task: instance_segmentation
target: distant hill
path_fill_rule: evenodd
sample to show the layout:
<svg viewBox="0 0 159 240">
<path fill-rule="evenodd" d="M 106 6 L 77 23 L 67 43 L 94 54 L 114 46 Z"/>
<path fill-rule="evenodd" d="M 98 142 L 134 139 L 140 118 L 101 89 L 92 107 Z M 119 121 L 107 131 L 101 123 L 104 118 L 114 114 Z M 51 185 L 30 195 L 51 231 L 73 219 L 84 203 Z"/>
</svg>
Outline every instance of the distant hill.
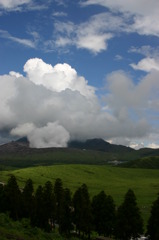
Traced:
<svg viewBox="0 0 159 240">
<path fill-rule="evenodd" d="M 123 167 L 132 168 L 137 168 L 152 169 L 159 169 L 159 156 L 147 156 L 149 157 L 144 157 L 140 159 L 129 161 L 125 163 L 123 163 L 119 166 Z"/>
<path fill-rule="evenodd" d="M 41 165 L 66 164 L 74 163 L 79 164 L 111 164 L 118 165 L 124 163 L 124 167 L 134 167 L 155 168 L 159 168 L 159 149 L 155 149 L 145 148 L 139 150 L 135 150 L 129 147 L 124 146 L 120 145 L 111 144 L 107 142 L 102 139 L 94 138 L 96 139 L 89 139 L 85 141 L 73 141 L 69 142 L 67 148 L 30 148 L 27 138 L 22 138 L 15 141 L 13 141 L 6 144 L 0 146 L 0 167 L 3 169 L 4 166 L 14 167 L 18 168 L 34 166 Z"/>
<path fill-rule="evenodd" d="M 82 149 L 91 150 L 100 151 L 117 153 L 124 152 L 130 152 L 135 151 L 135 150 L 129 147 L 124 146 L 120 145 L 111 144 L 107 142 L 102 139 L 94 138 L 96 139 L 89 139 L 83 142 L 81 141 L 72 141 L 68 143 L 68 147 L 71 148 Z"/>
<path fill-rule="evenodd" d="M 18 143 L 23 143 L 21 144 L 29 145 L 29 141 L 28 141 L 27 137 L 23 137 L 15 141 Z"/>
<path fill-rule="evenodd" d="M 142 148 L 138 150 L 139 154 L 141 157 L 152 156 L 152 157 L 155 156 L 159 156 L 159 147 L 158 149 L 146 148 Z"/>
<path fill-rule="evenodd" d="M 22 152 L 29 151 L 30 147 L 29 149 L 29 143 L 27 139 L 26 138 L 22 138 L 16 141 L 12 141 L 8 143 L 1 145 L 0 146 L 0 151 L 1 155 L 2 153 L 6 153 L 7 155 L 7 153 Z"/>
<path fill-rule="evenodd" d="M 85 141 L 75 141 L 77 140 L 71 141 L 69 142 L 67 148 L 72 149 L 88 150 L 99 151 L 107 152 L 112 153 L 131 152 L 135 152 L 135 150 L 129 147 L 123 146 L 124 145 L 119 145 L 111 144 L 107 142 L 102 139 L 94 138 L 96 139 L 89 139 Z M 7 152 L 25 151 L 35 151 L 35 149 L 29 147 L 29 143 L 26 137 L 24 137 L 17 140 L 18 141 L 13 141 L 0 146 L 0 152 L 4 151 Z M 43 148 L 44 152 L 45 150 L 46 149 L 55 149 L 53 148 Z M 27 149 L 29 148 L 30 150 Z"/>
<path fill-rule="evenodd" d="M 57 148 L 53 147 L 47 148 L 31 148 L 29 147 L 29 143 L 26 137 L 24 137 L 14 141 L 10 142 L 2 145 L 0 145 L 0 153 L 16 153 L 20 152 L 25 154 L 25 152 L 27 153 L 38 152 L 36 153 L 44 152 L 53 151 L 58 149 L 58 151 L 63 150 L 67 151 L 67 149 L 88 150 L 98 151 L 115 154 L 116 157 L 117 155 L 120 159 L 121 160 L 123 156 L 125 161 L 133 160 L 149 156 L 153 157 L 154 156 L 159 156 L 159 149 L 144 148 L 137 150 L 134 149 L 126 146 L 120 145 L 112 144 L 104 140 L 99 138 L 89 139 L 85 141 L 81 141 L 75 140 L 69 142 L 67 148 Z M 127 159 L 125 159 L 125 156 L 127 156 Z"/>
</svg>

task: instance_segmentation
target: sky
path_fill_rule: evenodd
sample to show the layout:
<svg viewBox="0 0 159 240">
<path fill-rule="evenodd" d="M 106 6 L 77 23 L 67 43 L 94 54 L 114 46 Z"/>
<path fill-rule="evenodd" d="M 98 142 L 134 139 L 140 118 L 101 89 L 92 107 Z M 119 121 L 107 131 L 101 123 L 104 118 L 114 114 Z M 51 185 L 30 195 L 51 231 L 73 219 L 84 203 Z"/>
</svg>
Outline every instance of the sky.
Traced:
<svg viewBox="0 0 159 240">
<path fill-rule="evenodd" d="M 69 140 L 84 140 L 92 138 L 102 138 L 111 143 L 120 144 L 138 149 L 144 147 L 159 148 L 159 16 L 158 12 L 159 6 L 159 0 L 115 0 L 28 0 L 0 0 L 0 144 L 22 137 L 27 136 L 31 147 L 66 147 Z"/>
</svg>

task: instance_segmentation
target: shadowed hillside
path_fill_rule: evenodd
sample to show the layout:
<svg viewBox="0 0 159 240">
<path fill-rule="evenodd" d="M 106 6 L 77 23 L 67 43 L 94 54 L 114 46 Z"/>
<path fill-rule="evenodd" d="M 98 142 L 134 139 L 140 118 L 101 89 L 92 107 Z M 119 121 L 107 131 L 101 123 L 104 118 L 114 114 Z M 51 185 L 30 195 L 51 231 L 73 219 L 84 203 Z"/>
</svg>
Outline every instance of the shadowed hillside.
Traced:
<svg viewBox="0 0 159 240">
<path fill-rule="evenodd" d="M 159 149 L 154 149 L 144 148 L 139 150 L 135 150 L 129 147 L 124 146 L 120 145 L 111 144 L 101 139 L 89 139 L 84 142 L 76 141 L 70 141 L 67 148 L 30 148 L 29 143 L 25 137 L 16 141 L 11 142 L 0 146 L 0 163 L 1 169 L 6 166 L 18 168 L 21 168 L 33 166 L 42 165 L 67 164 L 73 163 L 78 164 L 113 164 L 117 165 L 124 162 L 127 167 L 132 167 L 131 162 L 136 160 L 135 166 L 139 159 L 152 157 L 159 156 Z M 158 169 L 158 160 L 154 160 L 157 162 L 155 165 Z M 149 165 L 144 164 L 144 168 L 145 166 L 149 167 Z"/>
<path fill-rule="evenodd" d="M 86 149 L 99 151 L 110 152 L 116 153 L 125 152 L 131 152 L 135 151 L 135 150 L 129 147 L 124 146 L 120 145 L 111 144 L 107 142 L 102 139 L 89 139 L 84 142 L 78 141 L 71 141 L 68 145 L 69 148 Z"/>
</svg>

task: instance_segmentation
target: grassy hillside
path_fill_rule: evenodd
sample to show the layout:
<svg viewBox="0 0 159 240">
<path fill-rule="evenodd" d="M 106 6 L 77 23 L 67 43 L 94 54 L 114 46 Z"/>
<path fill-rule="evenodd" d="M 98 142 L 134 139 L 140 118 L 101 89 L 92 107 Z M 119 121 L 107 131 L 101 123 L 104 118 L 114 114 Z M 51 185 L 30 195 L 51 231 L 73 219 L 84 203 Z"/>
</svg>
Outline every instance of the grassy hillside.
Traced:
<svg viewBox="0 0 159 240">
<path fill-rule="evenodd" d="M 57 240 L 61 240 L 64 238 L 55 232 L 49 233 L 43 232 L 41 229 L 37 228 L 32 228 L 29 223 L 29 220 L 24 219 L 20 222 L 16 222 L 12 220 L 5 214 L 0 213 L 0 239 L 3 240 L 9 240 L 7 239 L 16 240 Z M 71 238 L 71 240 L 77 240 L 77 238 Z"/>
<path fill-rule="evenodd" d="M 58 164 L 90 164 L 103 165 L 114 162 L 129 162 L 135 160 L 141 159 L 146 157 L 150 157 L 159 156 L 159 149 L 152 149 L 146 148 L 138 150 L 133 149 L 125 146 L 111 144 L 101 139 L 94 139 L 83 142 L 74 141 L 70 143 L 69 148 L 43 148 L 39 149 L 33 148 L 29 148 L 29 145 L 24 143 L 23 141 L 11 142 L 0 146 L 0 170 L 6 168 L 22 168 L 36 166 L 46 166 Z"/>
<path fill-rule="evenodd" d="M 35 188 L 40 184 L 44 184 L 48 180 L 54 182 L 56 178 L 61 178 L 63 182 L 65 187 L 69 187 L 73 193 L 81 184 L 86 183 L 88 187 L 91 196 L 92 196 L 98 193 L 102 190 L 111 195 L 114 199 L 117 205 L 121 203 L 125 194 L 129 188 L 133 189 L 136 195 L 138 203 L 141 209 L 143 216 L 146 222 L 149 215 L 152 202 L 155 200 L 159 191 L 159 170 L 143 169 L 133 169 L 113 167 L 109 166 L 85 165 L 74 165 L 70 164 L 68 165 L 40 166 L 36 167 L 22 169 L 9 171 L 2 171 L 0 177 L 0 182 L 6 182 L 10 174 L 14 174 L 17 178 L 20 187 L 24 187 L 23 186 L 27 178 L 31 178 L 33 180 Z"/>
<path fill-rule="evenodd" d="M 3 165 L 3 167 L 22 168 L 41 165 L 45 166 L 59 164 L 95 164 L 99 165 L 102 164 L 102 165 L 115 160 L 119 160 L 126 161 L 127 159 L 131 160 L 138 157 L 135 152 L 132 153 L 126 152 L 122 154 L 98 151 L 89 150 L 69 149 L 60 149 L 56 148 L 54 149 L 37 149 L 26 152 L 22 152 L 8 153 L 5 152 L 0 154 L 0 168 L 1 170 Z"/>
<path fill-rule="evenodd" d="M 121 167 L 137 168 L 154 169 L 159 169 L 159 156 L 154 156 L 150 157 L 144 157 L 140 159 L 134 160 L 121 164 Z"/>
</svg>

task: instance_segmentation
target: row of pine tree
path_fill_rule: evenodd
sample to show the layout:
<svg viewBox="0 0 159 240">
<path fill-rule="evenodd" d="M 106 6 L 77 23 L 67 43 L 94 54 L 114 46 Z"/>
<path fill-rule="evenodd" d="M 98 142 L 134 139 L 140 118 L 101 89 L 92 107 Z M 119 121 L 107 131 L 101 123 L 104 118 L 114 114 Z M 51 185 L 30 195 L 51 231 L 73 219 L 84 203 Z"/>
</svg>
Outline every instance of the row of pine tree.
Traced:
<svg viewBox="0 0 159 240">
<path fill-rule="evenodd" d="M 27 180 L 23 189 L 19 188 L 16 178 L 12 175 L 9 179 L 6 185 L 0 185 L 0 212 L 9 213 L 10 217 L 15 220 L 19 220 L 23 218 L 29 218 L 31 225 L 41 228 L 48 232 L 51 231 L 57 227 L 60 233 L 60 234 L 70 236 L 71 233 L 75 233 L 80 237 L 85 237 L 90 238 L 92 231 L 96 231 L 99 235 L 112 236 L 116 239 L 128 240 L 129 239 L 135 239 L 143 233 L 143 222 L 140 211 L 137 205 L 135 194 L 130 188 L 125 195 L 123 203 L 117 208 L 112 197 L 110 195 L 106 195 L 104 191 L 102 191 L 91 199 L 86 184 L 84 184 L 76 190 L 72 197 L 69 188 L 64 188 L 63 185 L 62 180 L 58 178 L 53 185 L 50 181 L 47 181 L 44 186 L 39 185 L 35 192 L 31 178 Z M 159 240 L 159 196 L 158 199 L 153 203 L 150 217 L 148 222 L 147 231 L 148 238 L 152 240 Z"/>
</svg>

